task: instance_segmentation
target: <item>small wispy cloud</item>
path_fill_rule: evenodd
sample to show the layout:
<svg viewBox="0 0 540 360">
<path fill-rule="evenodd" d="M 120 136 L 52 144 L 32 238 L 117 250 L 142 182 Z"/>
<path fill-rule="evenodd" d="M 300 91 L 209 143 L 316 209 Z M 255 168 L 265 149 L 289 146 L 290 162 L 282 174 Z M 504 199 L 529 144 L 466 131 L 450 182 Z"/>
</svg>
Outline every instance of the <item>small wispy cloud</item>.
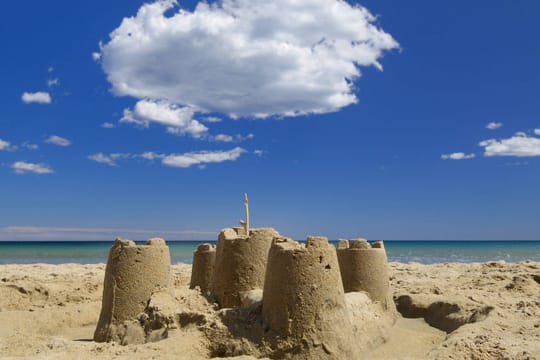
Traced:
<svg viewBox="0 0 540 360">
<path fill-rule="evenodd" d="M 59 146 L 66 147 L 70 145 L 71 145 L 71 141 L 67 139 L 56 135 L 53 135 L 48 138 L 44 141 L 47 143 Z"/>
<path fill-rule="evenodd" d="M 504 125 L 500 122 L 491 122 L 486 125 L 487 130 L 488 129 L 491 130 L 495 130 L 500 128 Z"/>
<path fill-rule="evenodd" d="M 471 159 L 475 157 L 476 155 L 472 153 L 470 154 L 466 154 L 462 152 L 456 152 L 454 153 L 441 155 L 441 159 L 448 160 L 460 160 Z"/>
<path fill-rule="evenodd" d="M 8 141 L 0 139 L 0 151 L 14 151 L 16 150 L 16 146 L 13 145 Z"/>
<path fill-rule="evenodd" d="M 529 157 L 540 156 L 540 138 L 529 136 L 523 132 L 518 132 L 512 137 L 500 140 L 492 139 L 485 140 L 479 143 L 479 146 L 484 147 L 484 156 L 489 157 L 498 156 L 521 157 Z"/>
<path fill-rule="evenodd" d="M 28 104 L 32 103 L 45 104 L 50 104 L 52 101 L 50 94 L 47 92 L 37 91 L 39 92 L 25 92 L 22 94 L 21 99 L 24 103 Z"/>
<path fill-rule="evenodd" d="M 49 165 L 41 163 L 32 163 L 21 161 L 19 161 L 12 164 L 11 168 L 13 169 L 15 173 L 20 174 L 34 173 L 35 174 L 49 174 L 54 172 L 52 168 Z"/>
<path fill-rule="evenodd" d="M 534 129 L 534 133 L 535 135 L 539 135 L 540 137 L 540 128 L 536 128 L 538 129 Z"/>
<path fill-rule="evenodd" d="M 93 52 L 92 55 L 92 59 L 95 61 L 99 61 L 101 58 L 101 54 L 97 52 Z"/>
<path fill-rule="evenodd" d="M 173 154 L 165 156 L 162 160 L 162 164 L 166 166 L 173 167 L 187 168 L 196 165 L 203 165 L 209 163 L 218 163 L 226 161 L 233 161 L 238 159 L 245 151 L 243 148 L 237 147 L 229 151 L 210 151 L 192 152 L 181 154 Z"/>
<path fill-rule="evenodd" d="M 261 157 L 264 153 L 264 151 L 259 149 L 257 149 L 253 151 L 253 154 L 259 157 Z"/>
<path fill-rule="evenodd" d="M 111 166 L 117 166 L 116 160 L 123 159 L 133 157 L 133 155 L 126 153 L 114 153 L 107 155 L 103 153 L 98 153 L 87 156 L 89 157 L 87 158 L 95 162 Z"/>
<path fill-rule="evenodd" d="M 218 117 L 210 116 L 208 117 L 206 117 L 202 118 L 202 121 L 209 123 L 218 123 L 222 121 L 222 119 Z"/>
<path fill-rule="evenodd" d="M 36 144 L 31 143 L 27 142 L 25 142 L 21 144 L 21 147 L 25 148 L 29 150 L 35 150 L 39 149 L 39 146 Z"/>
<path fill-rule="evenodd" d="M 245 136 L 238 134 L 237 134 L 233 136 L 232 135 L 220 134 L 213 136 L 210 137 L 210 140 L 217 141 L 217 142 L 236 143 L 244 141 L 249 139 L 253 139 L 254 138 L 254 134 L 249 133 L 251 134 L 249 134 Z"/>
<path fill-rule="evenodd" d="M 109 128 L 113 128 L 116 126 L 112 123 L 108 122 L 105 122 L 100 125 L 102 128 L 111 129 Z"/>
<path fill-rule="evenodd" d="M 47 86 L 50 88 L 56 86 L 57 86 L 61 83 L 59 83 L 59 79 L 57 78 L 52 78 L 47 80 Z"/>
<path fill-rule="evenodd" d="M 247 150 L 237 147 L 228 151 L 209 151 L 189 152 L 181 154 L 162 154 L 150 151 L 139 154 L 119 153 L 105 154 L 101 152 L 88 156 L 89 159 L 98 163 L 105 164 L 111 166 L 117 166 L 117 160 L 122 159 L 142 159 L 151 161 L 157 159 L 161 160 L 162 165 L 170 167 L 188 168 L 195 165 L 202 167 L 209 163 L 217 163 L 236 160 Z"/>
</svg>

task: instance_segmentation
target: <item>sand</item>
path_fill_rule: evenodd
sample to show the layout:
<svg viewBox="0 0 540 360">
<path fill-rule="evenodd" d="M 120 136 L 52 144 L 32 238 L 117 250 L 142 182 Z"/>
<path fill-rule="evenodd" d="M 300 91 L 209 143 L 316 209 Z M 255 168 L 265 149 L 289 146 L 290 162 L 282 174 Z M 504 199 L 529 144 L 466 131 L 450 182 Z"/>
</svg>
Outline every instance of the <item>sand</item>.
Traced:
<svg viewBox="0 0 540 360">
<path fill-rule="evenodd" d="M 492 262 L 483 264 L 452 263 L 431 265 L 390 263 L 390 277 L 398 308 L 406 317 L 400 316 L 379 346 L 364 355 L 365 359 L 540 359 L 540 263 L 529 262 L 517 263 Z M 216 320 L 217 309 L 206 301 L 195 289 L 189 290 L 191 266 L 184 264 L 173 265 L 174 297 L 185 315 L 180 321 L 184 326 L 169 332 L 167 339 L 158 342 L 124 346 L 113 343 L 94 343 L 92 339 L 100 313 L 105 265 L 64 264 L 60 265 L 35 264 L 31 265 L 0 265 L 0 358 L 81 359 L 205 359 L 218 354 L 210 344 L 208 333 L 217 336 L 223 324 Z M 230 344 L 240 343 L 241 339 L 231 340 Z M 241 356 L 237 359 L 248 359 L 253 357 Z M 216 332 L 208 332 L 212 327 Z M 228 319 L 234 321 L 234 315 Z"/>
</svg>

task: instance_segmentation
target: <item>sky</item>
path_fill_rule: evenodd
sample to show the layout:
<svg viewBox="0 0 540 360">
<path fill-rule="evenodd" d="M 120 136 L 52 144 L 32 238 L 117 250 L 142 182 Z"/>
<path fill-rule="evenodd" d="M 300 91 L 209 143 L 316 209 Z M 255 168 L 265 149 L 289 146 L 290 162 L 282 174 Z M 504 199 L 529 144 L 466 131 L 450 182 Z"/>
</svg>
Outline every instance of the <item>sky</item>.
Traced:
<svg viewBox="0 0 540 360">
<path fill-rule="evenodd" d="M 314 0 L 309 2 L 248 0 L 227 0 L 222 2 L 117 0 L 107 1 L 30 0 L 4 3 L 0 24 L 2 51 L 0 63 L 0 240 L 112 240 L 116 235 L 140 240 L 159 235 L 168 240 L 212 240 L 222 228 L 236 226 L 243 217 L 243 193 L 249 193 L 252 226 L 272 226 L 286 236 L 301 240 L 308 235 L 324 235 L 331 239 L 364 237 L 375 240 L 540 240 L 540 42 L 539 1 L 466 1 Z"/>
</svg>

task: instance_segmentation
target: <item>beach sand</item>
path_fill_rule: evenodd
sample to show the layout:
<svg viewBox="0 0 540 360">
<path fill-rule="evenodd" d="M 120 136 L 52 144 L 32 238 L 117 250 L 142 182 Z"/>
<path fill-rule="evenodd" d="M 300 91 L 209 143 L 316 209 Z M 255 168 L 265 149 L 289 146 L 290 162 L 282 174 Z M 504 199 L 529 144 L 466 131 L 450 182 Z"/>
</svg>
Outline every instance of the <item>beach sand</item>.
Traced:
<svg viewBox="0 0 540 360">
<path fill-rule="evenodd" d="M 387 341 L 364 355 L 366 359 L 540 359 L 540 263 L 530 262 L 514 263 L 492 262 L 488 263 L 452 263 L 431 265 L 390 263 L 391 285 L 400 311 L 403 315 L 389 331 Z M 34 264 L 30 265 L 0 265 L 0 358 L 97 359 L 204 359 L 212 356 L 208 336 L 194 323 L 169 332 L 169 338 L 158 342 L 124 346 L 112 343 L 94 343 L 92 339 L 100 311 L 105 265 L 62 264 L 58 265 Z M 197 291 L 189 289 L 191 266 L 184 264 L 173 265 L 175 297 L 182 308 L 197 313 L 210 313 L 216 311 Z M 238 359 L 252 358 L 241 355 Z"/>
</svg>

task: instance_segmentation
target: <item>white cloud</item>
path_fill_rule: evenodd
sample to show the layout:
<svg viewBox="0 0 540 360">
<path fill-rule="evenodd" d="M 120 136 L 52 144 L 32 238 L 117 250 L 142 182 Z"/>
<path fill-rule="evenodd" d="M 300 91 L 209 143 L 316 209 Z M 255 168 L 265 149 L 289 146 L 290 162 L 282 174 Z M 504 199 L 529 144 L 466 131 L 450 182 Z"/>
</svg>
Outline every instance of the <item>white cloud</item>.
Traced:
<svg viewBox="0 0 540 360">
<path fill-rule="evenodd" d="M 504 156 L 525 157 L 540 156 L 540 139 L 535 137 L 530 137 L 522 132 L 518 132 L 512 137 L 505 139 L 498 140 L 494 139 L 490 139 L 480 142 L 478 146 L 484 147 L 484 156 L 490 157 L 495 156 Z"/>
<path fill-rule="evenodd" d="M 534 129 L 534 134 L 536 135 L 540 135 L 540 128 L 536 128 L 538 129 Z"/>
<path fill-rule="evenodd" d="M 50 94 L 47 92 L 33 92 L 35 93 L 24 92 L 21 97 L 22 101 L 27 104 L 31 103 L 50 104 L 52 100 Z"/>
<path fill-rule="evenodd" d="M 162 164 L 169 167 L 176 167 L 187 168 L 194 165 L 203 166 L 208 163 L 218 163 L 226 161 L 233 161 L 238 159 L 247 150 L 237 147 L 229 151 L 210 151 L 190 152 L 182 154 L 162 154 L 149 151 L 141 154 L 117 153 L 113 153 L 108 155 L 100 152 L 89 156 L 87 158 L 93 161 L 111 166 L 117 166 L 116 160 L 123 159 L 130 159 L 141 158 L 147 160 L 161 159 Z"/>
<path fill-rule="evenodd" d="M 53 135 L 44 141 L 47 143 L 65 147 L 71 145 L 71 141 L 67 139 L 56 135 Z"/>
<path fill-rule="evenodd" d="M 101 58 L 101 54 L 97 52 L 93 52 L 92 55 L 93 60 L 95 61 L 99 61 Z"/>
<path fill-rule="evenodd" d="M 472 154 L 466 154 L 462 152 L 455 152 L 457 153 L 445 154 L 441 155 L 441 159 L 448 160 L 459 160 L 470 159 L 475 157 L 475 154 L 471 153 Z"/>
<path fill-rule="evenodd" d="M 168 126 L 167 132 L 177 135 L 181 135 L 188 134 L 196 138 L 200 137 L 208 131 L 208 128 L 193 118 L 194 112 L 192 108 L 186 107 L 181 107 L 162 101 L 141 100 L 137 102 L 133 110 L 125 109 L 123 116 L 120 122 L 131 123 L 144 127 L 148 127 L 150 122 L 154 122 Z"/>
<path fill-rule="evenodd" d="M 221 142 L 225 142 L 229 143 L 236 142 L 240 142 L 245 140 L 252 139 L 254 138 L 254 134 L 249 133 L 251 134 L 249 134 L 245 136 L 238 134 L 234 135 L 234 136 L 223 134 L 219 134 L 211 137 L 211 140 Z"/>
<path fill-rule="evenodd" d="M 40 147 L 36 144 L 31 143 L 27 142 L 24 142 L 21 146 L 29 150 L 36 150 Z"/>
<path fill-rule="evenodd" d="M 0 139 L 0 150 L 10 151 L 12 148 L 12 146 L 10 142 Z"/>
<path fill-rule="evenodd" d="M 219 135 L 214 136 L 214 140 L 216 141 L 227 142 L 232 142 L 234 141 L 234 137 L 229 135 L 221 134 L 217 134 Z"/>
<path fill-rule="evenodd" d="M 487 129 L 494 130 L 498 129 L 503 126 L 503 124 L 499 122 L 491 122 L 486 125 L 486 127 Z"/>
<path fill-rule="evenodd" d="M 48 73 L 52 73 L 54 71 L 54 67 L 50 66 L 47 70 Z"/>
<path fill-rule="evenodd" d="M 264 153 L 264 151 L 259 149 L 257 149 L 252 152 L 257 156 L 261 157 Z"/>
<path fill-rule="evenodd" d="M 211 123 L 218 123 L 222 121 L 222 119 L 218 117 L 210 116 L 209 117 L 205 117 L 202 119 L 204 122 Z"/>
<path fill-rule="evenodd" d="M 166 155 L 156 153 L 152 152 L 146 152 L 140 155 L 140 157 L 144 159 L 151 160 L 164 158 Z"/>
<path fill-rule="evenodd" d="M 245 150 L 239 147 L 237 147 L 229 151 L 211 151 L 193 152 L 177 155 L 179 154 L 173 154 L 165 156 L 162 160 L 162 164 L 166 166 L 186 168 L 195 165 L 203 165 L 207 163 L 218 163 L 226 161 L 233 161 L 238 159 Z"/>
<path fill-rule="evenodd" d="M 129 158 L 133 157 L 133 155 L 125 153 L 114 153 L 107 155 L 100 152 L 92 155 L 89 155 L 88 158 L 89 159 L 98 163 L 105 164 L 111 166 L 117 166 L 116 160 L 121 159 Z"/>
<path fill-rule="evenodd" d="M 102 128 L 106 128 L 108 129 L 113 128 L 116 126 L 112 123 L 108 122 L 105 122 L 100 125 Z"/>
<path fill-rule="evenodd" d="M 123 19 L 121 25 L 111 33 L 109 42 L 100 45 L 101 51 L 94 59 L 101 58 L 101 63 L 115 94 L 140 99 L 164 100 L 179 105 L 178 111 L 186 113 L 185 106 L 197 112 L 213 112 L 235 117 L 294 116 L 304 114 L 333 112 L 357 102 L 353 83 L 361 76 L 358 66 L 373 66 L 382 70 L 379 60 L 385 51 L 397 48 L 398 44 L 391 36 L 374 25 L 376 19 L 367 9 L 338 0 L 317 0 L 303 1 L 229 0 L 212 3 L 200 2 L 193 12 L 184 9 L 177 11 L 175 0 L 163 0 L 142 5 L 136 16 Z M 124 121 L 144 123 L 150 119 L 133 116 L 128 112 Z"/>
<path fill-rule="evenodd" d="M 59 84 L 59 79 L 57 78 L 54 78 L 47 80 L 47 83 L 48 87 L 58 86 Z"/>
<path fill-rule="evenodd" d="M 18 174 L 34 173 L 37 174 L 49 174 L 54 172 L 50 166 L 42 163 L 30 163 L 22 161 L 19 161 L 12 164 L 11 168 Z"/>
<path fill-rule="evenodd" d="M 97 154 L 89 155 L 88 158 L 89 159 L 98 163 L 105 164 L 111 166 L 117 166 L 117 165 L 113 159 L 109 156 L 106 155 L 102 153 L 95 153 Z"/>
</svg>

